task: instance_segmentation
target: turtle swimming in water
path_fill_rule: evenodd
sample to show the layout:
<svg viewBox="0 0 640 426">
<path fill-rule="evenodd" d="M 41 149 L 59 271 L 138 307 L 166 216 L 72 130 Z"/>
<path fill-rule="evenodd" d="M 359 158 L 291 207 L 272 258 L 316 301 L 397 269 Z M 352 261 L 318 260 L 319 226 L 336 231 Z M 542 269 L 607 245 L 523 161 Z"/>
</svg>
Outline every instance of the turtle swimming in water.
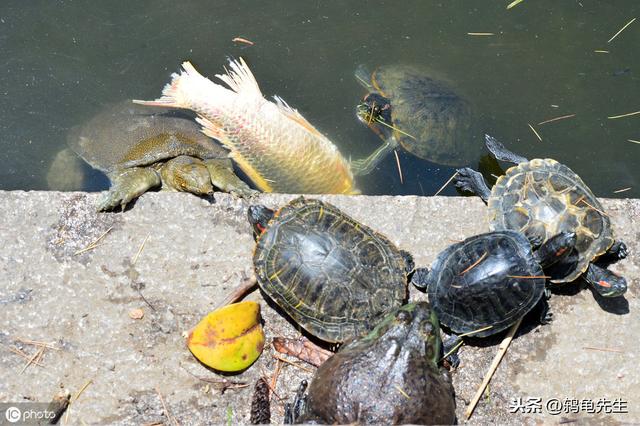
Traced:
<svg viewBox="0 0 640 426">
<path fill-rule="evenodd" d="M 275 303 L 303 328 L 313 335 L 327 342 L 341 342 L 369 331 L 389 311 L 403 304 L 407 296 L 407 276 L 413 269 L 413 261 L 408 253 L 399 249 L 385 237 L 351 218 L 332 205 L 318 200 L 305 199 L 301 197 L 275 211 L 259 205 L 249 207 L 248 215 L 257 237 L 253 260 L 258 285 Z"/>
<path fill-rule="evenodd" d="M 256 193 L 234 174 L 232 164 L 225 149 L 201 133 L 199 128 L 192 119 L 179 112 L 145 107 L 127 101 L 110 106 L 83 125 L 68 141 L 69 147 L 93 167 L 105 173 L 111 181 L 111 186 L 107 194 L 98 204 L 98 211 L 110 210 L 120 206 L 123 210 L 128 203 L 150 189 L 160 187 L 164 189 L 189 192 L 200 195 L 211 194 L 214 188 L 244 196 Z"/>
<path fill-rule="evenodd" d="M 455 404 L 454 391 L 448 371 L 437 365 L 441 355 L 441 345 L 438 319 L 427 302 L 418 302 L 394 309 L 366 336 L 346 344 L 333 356 L 318 368 L 310 385 L 308 395 L 304 395 L 306 381 L 300 388 L 293 405 L 286 406 L 285 423 L 363 424 L 453 424 L 455 417 Z"/>
<path fill-rule="evenodd" d="M 510 230 L 503 230 L 476 235 L 448 247 L 438 255 L 430 270 L 418 267 L 411 280 L 416 287 L 427 290 L 429 300 L 441 323 L 455 334 L 472 334 L 476 337 L 484 337 L 501 332 L 515 323 L 542 302 L 541 320 L 544 324 L 548 319 L 548 309 L 545 296 L 546 282 L 545 270 L 552 265 L 563 260 L 576 245 L 576 234 L 563 231 L 538 247 L 538 241 L 534 242 L 536 250 L 532 250 L 532 244 L 522 233 Z"/>
<path fill-rule="evenodd" d="M 623 295 L 627 288 L 626 280 L 605 268 L 606 264 L 628 256 L 627 248 L 624 243 L 615 240 L 610 220 L 599 201 L 579 176 L 566 166 L 552 159 L 536 159 L 530 160 L 509 151 L 493 137 L 486 135 L 486 146 L 493 156 L 500 160 L 517 164 L 499 178 L 490 191 L 481 174 L 469 168 L 457 170 L 456 187 L 479 195 L 488 204 L 491 230 L 515 230 L 523 233 L 531 240 L 547 241 L 550 237 L 561 232 L 575 232 L 577 240 L 575 248 L 565 260 L 556 264 L 548 271 L 553 283 L 571 282 L 580 275 L 603 297 L 615 297 Z"/>
<path fill-rule="evenodd" d="M 385 142 L 367 158 L 351 162 L 355 174 L 368 174 L 389 153 L 399 146 L 408 152 L 420 158 L 439 164 L 450 166 L 460 166 L 468 164 L 479 157 L 481 144 L 474 140 L 474 120 L 470 104 L 462 97 L 446 82 L 432 77 L 426 72 L 412 66 L 402 65 L 380 66 L 371 73 L 361 65 L 356 72 L 356 78 L 368 91 L 356 110 L 358 118 L 370 128 Z"/>
</svg>

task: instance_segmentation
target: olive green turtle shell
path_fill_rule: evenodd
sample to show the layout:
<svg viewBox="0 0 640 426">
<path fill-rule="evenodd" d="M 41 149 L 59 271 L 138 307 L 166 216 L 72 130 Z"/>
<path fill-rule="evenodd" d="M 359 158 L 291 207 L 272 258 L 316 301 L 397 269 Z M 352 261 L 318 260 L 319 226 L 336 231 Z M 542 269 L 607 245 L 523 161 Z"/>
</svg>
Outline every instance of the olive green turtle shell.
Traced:
<svg viewBox="0 0 640 426">
<path fill-rule="evenodd" d="M 155 108 L 134 104 L 130 101 L 124 101 L 107 107 L 83 125 L 71 132 L 68 141 L 69 147 L 93 167 L 108 174 L 114 170 L 140 166 L 147 166 L 182 155 L 187 155 L 202 159 L 227 157 L 225 149 L 203 134 L 194 120 L 180 111 L 168 111 L 162 108 Z"/>
<path fill-rule="evenodd" d="M 340 342 L 369 331 L 390 310 L 403 304 L 407 293 L 406 263 L 400 250 L 385 237 L 346 215 L 332 205 L 316 200 L 307 200 L 301 197 L 279 209 L 256 243 L 253 260 L 258 283 L 264 292 L 297 323 L 313 335 L 328 342 Z"/>
<path fill-rule="evenodd" d="M 613 244 L 614 239 L 609 217 L 604 212 L 602 205 L 579 176 L 566 166 L 552 159 L 534 159 L 510 168 L 494 185 L 488 204 L 492 230 L 505 230 L 509 229 L 519 231 L 530 237 L 542 237 L 544 241 L 563 231 L 575 232 L 577 237 L 576 247 L 579 257 L 576 268 L 567 276 L 561 279 L 552 279 L 551 282 L 570 282 L 587 270 L 590 261 L 604 253 Z"/>
<path fill-rule="evenodd" d="M 394 136 L 403 148 L 416 156 L 442 165 L 457 166 L 465 165 L 477 159 L 482 145 L 474 138 L 472 127 L 473 119 L 470 104 L 455 92 L 446 82 L 431 77 L 416 67 L 404 65 L 380 66 L 371 75 L 371 84 L 380 90 L 382 95 L 389 99 L 392 107 L 392 118 L 394 126 L 408 135 L 395 131 Z"/>
</svg>

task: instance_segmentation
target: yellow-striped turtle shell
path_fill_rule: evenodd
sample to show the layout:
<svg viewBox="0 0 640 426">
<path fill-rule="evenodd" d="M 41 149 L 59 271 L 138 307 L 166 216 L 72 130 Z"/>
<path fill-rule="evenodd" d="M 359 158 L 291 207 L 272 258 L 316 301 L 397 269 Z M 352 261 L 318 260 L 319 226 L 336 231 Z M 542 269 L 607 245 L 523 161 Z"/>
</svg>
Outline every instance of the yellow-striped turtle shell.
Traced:
<svg viewBox="0 0 640 426">
<path fill-rule="evenodd" d="M 409 255 L 396 247 L 390 240 L 348 216 L 332 205 L 318 200 L 310 200 L 299 197 L 277 211 L 257 241 L 253 257 L 258 284 L 265 293 L 296 322 L 311 334 L 327 342 L 341 342 L 369 331 L 392 309 L 403 304 L 407 294 L 407 273 L 413 268 Z"/>
<path fill-rule="evenodd" d="M 575 232 L 577 237 L 576 248 L 577 253 L 576 266 L 569 274 L 551 281 L 555 283 L 572 281 L 586 271 L 590 262 L 607 251 L 615 241 L 610 221 L 599 201 L 581 178 L 568 167 L 552 159 L 534 159 L 520 164 L 507 170 L 506 174 L 499 178 L 493 188 L 488 202 L 491 230 L 513 230 L 522 232 L 530 238 L 541 238 L 542 242 L 563 231 Z"/>
</svg>

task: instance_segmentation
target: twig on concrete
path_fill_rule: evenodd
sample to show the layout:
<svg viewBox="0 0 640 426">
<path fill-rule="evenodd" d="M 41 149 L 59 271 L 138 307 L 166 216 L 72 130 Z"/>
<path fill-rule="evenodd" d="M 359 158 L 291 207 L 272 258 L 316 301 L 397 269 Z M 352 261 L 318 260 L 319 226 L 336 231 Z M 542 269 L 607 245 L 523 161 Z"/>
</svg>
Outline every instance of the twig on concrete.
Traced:
<svg viewBox="0 0 640 426">
<path fill-rule="evenodd" d="M 132 260 L 132 265 L 135 265 L 146 243 L 150 236 L 150 234 L 147 234 L 147 235 L 141 244 L 136 254 Z"/>
<path fill-rule="evenodd" d="M 45 346 L 41 346 L 39 350 L 37 350 L 34 354 L 28 361 L 22 369 L 19 374 L 21 374 L 33 363 L 38 363 L 40 359 L 46 348 Z"/>
<path fill-rule="evenodd" d="M 498 348 L 498 352 L 494 358 L 490 367 L 481 384 L 473 398 L 469 406 L 465 412 L 465 416 L 467 420 L 471 417 L 476 406 L 483 394 L 492 377 L 500 363 L 514 336 L 522 321 L 521 317 L 511 328 L 508 334 L 504 339 Z"/>
<path fill-rule="evenodd" d="M 87 246 L 86 247 L 75 252 L 74 251 L 74 255 L 78 255 L 87 251 L 94 249 L 99 246 L 100 246 L 99 242 L 113 229 L 113 226 L 108 229 L 101 235 Z"/>
<path fill-rule="evenodd" d="M 171 414 L 166 405 L 163 397 L 158 387 L 155 388 L 155 389 L 161 402 L 163 407 L 163 411 L 170 423 L 174 424 L 175 426 L 179 426 L 179 424 L 173 415 Z"/>
<path fill-rule="evenodd" d="M 309 373 L 313 373 L 313 371 L 307 368 L 290 361 L 278 356 L 279 355 L 272 354 L 272 356 L 273 358 L 281 361 L 289 365 L 291 365 Z"/>
<path fill-rule="evenodd" d="M 607 352 L 624 353 L 624 351 L 619 349 L 608 348 L 592 347 L 585 346 L 583 349 L 590 350 L 594 350 Z"/>
<path fill-rule="evenodd" d="M 64 421 L 65 425 L 68 423 L 69 415 L 70 417 L 71 407 L 72 403 L 75 403 L 86 389 L 93 381 L 92 379 L 91 379 L 86 382 L 70 401 L 69 401 Z"/>
<path fill-rule="evenodd" d="M 23 343 L 31 345 L 39 346 L 43 346 L 47 348 L 48 349 L 59 350 L 61 349 L 57 347 L 56 348 L 55 343 L 49 343 L 27 339 L 22 338 L 20 337 L 16 337 L 15 339 Z"/>
</svg>

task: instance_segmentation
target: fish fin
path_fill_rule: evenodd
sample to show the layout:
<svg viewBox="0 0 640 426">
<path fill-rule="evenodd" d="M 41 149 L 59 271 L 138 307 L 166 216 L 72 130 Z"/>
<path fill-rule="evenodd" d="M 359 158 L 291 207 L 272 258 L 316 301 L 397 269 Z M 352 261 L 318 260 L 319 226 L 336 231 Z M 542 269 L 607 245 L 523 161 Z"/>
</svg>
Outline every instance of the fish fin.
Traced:
<svg viewBox="0 0 640 426">
<path fill-rule="evenodd" d="M 298 111 L 287 104 L 282 98 L 278 96 L 273 96 L 279 109 L 286 117 L 296 122 L 312 133 L 324 138 L 325 136 L 319 131 L 301 115 Z"/>
<path fill-rule="evenodd" d="M 171 74 L 171 82 L 165 85 L 162 91 L 162 97 L 152 101 L 133 100 L 133 103 L 148 106 L 170 107 L 179 108 L 189 108 L 190 105 L 187 98 L 188 90 L 184 88 L 184 84 L 214 84 L 205 77 L 201 75 L 189 61 L 182 62 L 183 72 Z"/>
<path fill-rule="evenodd" d="M 196 117 L 196 122 L 202 126 L 201 130 L 204 134 L 221 142 L 224 146 L 228 148 L 232 148 L 227 142 L 226 136 L 222 128 L 221 128 L 206 118 L 201 116 Z"/>
<path fill-rule="evenodd" d="M 216 77 L 228 85 L 235 92 L 242 95 L 261 98 L 263 97 L 257 82 L 254 76 L 243 58 L 240 58 L 239 61 L 235 60 L 230 60 L 229 63 L 231 70 L 226 69 L 226 74 L 216 74 Z"/>
</svg>

